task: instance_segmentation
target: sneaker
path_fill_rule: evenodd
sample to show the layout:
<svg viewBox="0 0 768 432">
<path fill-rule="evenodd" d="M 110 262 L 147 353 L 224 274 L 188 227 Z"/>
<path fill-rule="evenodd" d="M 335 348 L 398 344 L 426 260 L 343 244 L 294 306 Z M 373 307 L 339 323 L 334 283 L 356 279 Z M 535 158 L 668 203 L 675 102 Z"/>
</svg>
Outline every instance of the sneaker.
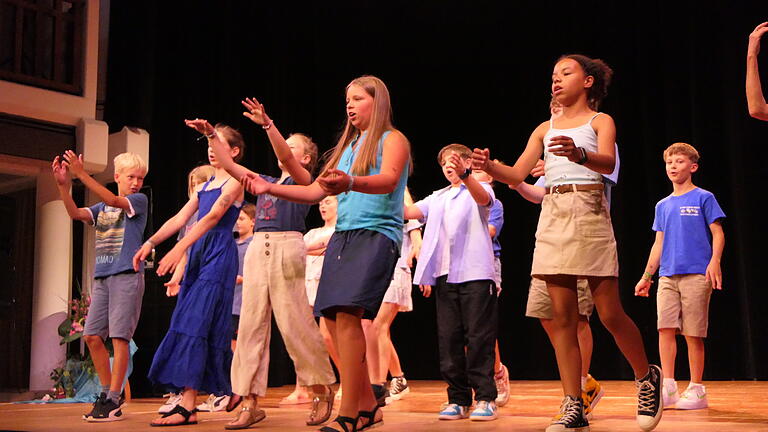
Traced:
<svg viewBox="0 0 768 432">
<path fill-rule="evenodd" d="M 642 430 L 647 431 L 653 430 L 658 424 L 661 419 L 663 410 L 662 405 L 663 374 L 661 368 L 655 365 L 650 365 L 648 375 L 635 383 L 638 388 L 638 400 L 637 421 L 638 425 Z"/>
<path fill-rule="evenodd" d="M 407 381 L 402 375 L 397 377 L 393 377 L 390 383 L 389 390 L 389 395 L 386 402 L 388 405 L 391 401 L 400 400 L 404 395 L 409 393 L 410 391 Z"/>
<path fill-rule="evenodd" d="M 495 404 L 500 407 L 506 405 L 509 400 L 510 395 L 509 390 L 509 375 L 507 367 L 502 364 L 499 373 L 494 376 L 495 383 L 497 391 L 497 396 L 495 400 Z"/>
<path fill-rule="evenodd" d="M 171 393 L 163 395 L 168 398 L 166 401 L 158 410 L 158 414 L 166 414 L 172 410 L 180 403 L 182 399 L 182 395 L 179 393 Z"/>
<path fill-rule="evenodd" d="M 101 395 L 94 405 L 94 409 L 85 420 L 89 422 L 109 422 L 123 420 L 124 418 L 121 409 L 121 405 L 115 402 L 110 399 L 106 398 L 106 394 L 102 393 Z"/>
<path fill-rule="evenodd" d="M 703 409 L 708 407 L 708 403 L 705 385 L 691 383 L 688 387 L 682 394 L 676 404 L 676 408 L 682 410 L 688 410 Z"/>
<path fill-rule="evenodd" d="M 439 413 L 438 419 L 443 420 L 456 420 L 465 419 L 469 416 L 468 412 L 470 407 L 468 406 L 461 406 L 457 404 L 449 403 Z"/>
<path fill-rule="evenodd" d="M 213 394 L 210 394 L 206 401 L 196 407 L 197 411 L 206 412 L 213 412 L 224 411 L 226 408 L 230 398 L 228 395 L 217 396 Z"/>
<path fill-rule="evenodd" d="M 663 384 L 662 398 L 663 404 L 663 409 L 674 407 L 680 398 L 676 381 L 672 380 L 667 381 L 669 382 Z"/>
<path fill-rule="evenodd" d="M 97 408 L 99 404 L 103 403 L 103 402 L 106 398 L 106 393 L 103 392 L 96 396 L 96 401 L 93 403 L 91 411 L 85 414 L 83 414 L 82 418 L 83 420 L 87 420 L 91 417 L 93 417 L 94 413 L 97 412 L 98 408 Z"/>
<path fill-rule="evenodd" d="M 582 397 L 584 405 L 585 416 L 590 420 L 594 409 L 604 395 L 604 392 L 600 383 L 588 374 L 584 390 L 582 392 Z"/>
<path fill-rule="evenodd" d="M 489 421 L 497 419 L 497 407 L 494 401 L 478 401 L 475 408 L 469 416 L 470 420 L 475 421 Z"/>
<path fill-rule="evenodd" d="M 555 417 L 550 425 L 546 428 L 545 432 L 590 432 L 589 424 L 584 414 L 584 409 L 583 402 L 580 398 L 576 399 L 570 396 L 566 396 L 561 405 L 559 414 Z"/>
</svg>

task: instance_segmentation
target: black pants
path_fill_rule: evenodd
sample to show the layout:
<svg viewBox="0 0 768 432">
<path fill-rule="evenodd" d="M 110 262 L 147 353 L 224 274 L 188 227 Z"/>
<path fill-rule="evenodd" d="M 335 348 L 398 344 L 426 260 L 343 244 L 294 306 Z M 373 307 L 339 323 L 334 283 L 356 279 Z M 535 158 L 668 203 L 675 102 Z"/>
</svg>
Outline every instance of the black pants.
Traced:
<svg viewBox="0 0 768 432">
<path fill-rule="evenodd" d="M 447 275 L 437 278 L 435 290 L 440 367 L 443 378 L 448 384 L 448 394 L 449 402 L 464 406 L 471 405 L 473 388 L 476 401 L 493 401 L 498 397 L 494 379 L 495 344 L 497 337 L 497 296 L 494 282 L 490 280 L 471 281 L 462 283 L 447 283 Z"/>
</svg>

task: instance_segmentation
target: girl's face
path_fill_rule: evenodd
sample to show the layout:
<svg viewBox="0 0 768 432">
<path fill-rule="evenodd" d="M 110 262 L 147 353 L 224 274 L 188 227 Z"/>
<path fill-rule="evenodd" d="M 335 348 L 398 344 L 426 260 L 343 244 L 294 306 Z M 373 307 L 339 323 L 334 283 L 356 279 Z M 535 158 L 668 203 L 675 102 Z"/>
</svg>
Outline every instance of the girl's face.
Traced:
<svg viewBox="0 0 768 432">
<path fill-rule="evenodd" d="M 364 88 L 355 84 L 353 84 L 348 87 L 346 94 L 346 106 L 348 118 L 352 125 L 361 130 L 365 131 L 369 126 L 373 109 L 374 99 Z"/>
<path fill-rule="evenodd" d="M 585 76 L 585 72 L 577 61 L 572 59 L 567 58 L 560 61 L 556 64 L 552 74 L 552 84 L 551 88 L 553 97 L 559 102 L 561 106 L 568 106 L 578 99 L 582 94 L 586 94 L 587 89 L 592 86 L 593 81 L 593 77 L 589 76 Z"/>
<path fill-rule="evenodd" d="M 224 137 L 222 133 L 218 133 L 218 139 L 225 143 L 229 151 L 231 157 L 233 158 L 239 153 L 239 149 L 235 147 L 231 147 L 228 142 Z M 208 157 L 210 165 L 215 168 L 219 168 L 220 164 L 217 160 L 214 152 L 211 146 L 209 144 L 208 149 Z"/>
<path fill-rule="evenodd" d="M 327 221 L 335 219 L 337 215 L 337 198 L 333 196 L 329 196 L 320 201 L 319 205 L 319 209 L 322 219 L 327 222 Z"/>
<path fill-rule="evenodd" d="M 305 144 L 302 138 L 298 136 L 294 135 L 285 140 L 286 141 L 295 159 L 300 162 L 301 165 L 304 166 L 309 163 L 310 156 L 305 154 Z M 278 165 L 281 170 L 285 169 L 283 165 L 278 159 Z"/>
</svg>

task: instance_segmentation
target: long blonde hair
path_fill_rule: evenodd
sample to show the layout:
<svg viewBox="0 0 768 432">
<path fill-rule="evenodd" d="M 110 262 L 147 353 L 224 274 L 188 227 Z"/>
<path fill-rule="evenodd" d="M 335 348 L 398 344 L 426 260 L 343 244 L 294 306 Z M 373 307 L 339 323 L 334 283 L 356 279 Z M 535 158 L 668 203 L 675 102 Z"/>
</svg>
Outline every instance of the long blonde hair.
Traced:
<svg viewBox="0 0 768 432">
<path fill-rule="evenodd" d="M 389 91 L 383 81 L 374 76 L 366 75 L 355 79 L 346 87 L 346 91 L 353 85 L 361 86 L 374 100 L 371 117 L 365 140 L 358 152 L 358 156 L 353 163 L 350 174 L 359 176 L 368 174 L 369 170 L 376 167 L 379 141 L 386 130 L 400 133 L 392 126 L 392 114 Z M 353 125 L 348 117 L 346 125 L 336 146 L 326 153 L 327 162 L 323 170 L 336 168 L 346 147 L 355 139 L 359 139 L 361 131 Z"/>
</svg>

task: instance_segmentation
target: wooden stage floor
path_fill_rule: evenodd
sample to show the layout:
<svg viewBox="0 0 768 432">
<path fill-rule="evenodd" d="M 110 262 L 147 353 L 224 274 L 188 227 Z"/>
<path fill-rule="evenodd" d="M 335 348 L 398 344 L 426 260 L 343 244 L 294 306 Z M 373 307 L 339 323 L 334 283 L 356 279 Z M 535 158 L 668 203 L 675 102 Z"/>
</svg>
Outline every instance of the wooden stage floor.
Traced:
<svg viewBox="0 0 768 432">
<path fill-rule="evenodd" d="M 411 393 L 384 409 L 384 425 L 375 431 L 404 430 L 411 432 L 434 431 L 543 431 L 558 408 L 562 397 L 559 381 L 512 381 L 510 402 L 499 411 L 499 419 L 491 422 L 449 421 L 438 421 L 435 415 L 445 398 L 445 384 L 435 381 L 410 381 Z M 657 431 L 747 431 L 751 432 L 768 431 L 768 382 L 728 382 L 707 382 L 710 409 L 695 411 L 666 410 Z M 0 404 L 0 430 L 21 431 L 159 431 L 148 424 L 155 415 L 161 399 L 134 399 L 124 409 L 126 420 L 112 423 L 89 424 L 79 419 L 90 408 L 83 404 Z M 591 431 L 638 431 L 634 417 L 636 399 L 633 383 L 624 381 L 601 381 L 606 393 L 596 409 L 591 424 Z M 261 406 L 267 411 L 267 418 L 251 429 L 262 431 L 311 431 L 316 429 L 303 425 L 309 405 L 278 407 L 278 401 L 293 389 L 289 386 L 268 389 L 268 397 L 261 399 Z M 232 413 L 199 413 L 199 425 L 176 427 L 171 431 L 222 431 Z M 679 382 L 680 387 L 684 389 L 687 383 Z"/>
</svg>

